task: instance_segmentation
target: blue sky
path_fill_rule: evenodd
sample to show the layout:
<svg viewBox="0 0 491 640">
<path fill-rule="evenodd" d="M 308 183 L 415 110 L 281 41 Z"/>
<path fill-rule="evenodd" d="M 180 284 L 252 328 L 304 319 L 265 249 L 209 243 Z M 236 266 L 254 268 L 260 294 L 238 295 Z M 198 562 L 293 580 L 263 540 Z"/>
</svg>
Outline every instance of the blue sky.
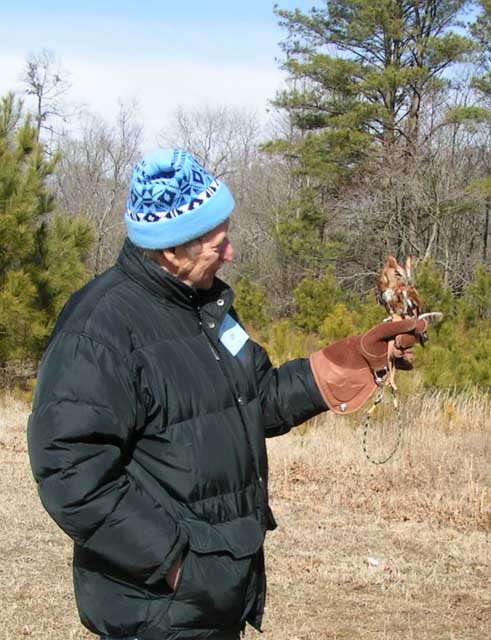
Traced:
<svg viewBox="0 0 491 640">
<path fill-rule="evenodd" d="M 145 124 L 148 140 L 164 127 L 170 113 L 179 105 L 212 104 L 227 104 L 254 109 L 263 114 L 270 99 L 281 85 L 283 78 L 277 59 L 281 54 L 278 44 L 282 34 L 273 11 L 273 3 L 266 0 L 250 0 L 238 3 L 222 0 L 171 2 L 164 0 L 135 0 L 103 1 L 87 0 L 83 3 L 39 0 L 22 0 L 3 7 L 0 28 L 0 93 L 19 88 L 19 77 L 23 63 L 28 53 L 48 49 L 53 51 L 70 74 L 72 100 L 84 103 L 94 111 L 108 118 L 116 111 L 118 99 L 137 99 Z M 308 10 L 315 2 L 303 0 L 285 0 L 278 3 L 281 8 Z"/>
</svg>

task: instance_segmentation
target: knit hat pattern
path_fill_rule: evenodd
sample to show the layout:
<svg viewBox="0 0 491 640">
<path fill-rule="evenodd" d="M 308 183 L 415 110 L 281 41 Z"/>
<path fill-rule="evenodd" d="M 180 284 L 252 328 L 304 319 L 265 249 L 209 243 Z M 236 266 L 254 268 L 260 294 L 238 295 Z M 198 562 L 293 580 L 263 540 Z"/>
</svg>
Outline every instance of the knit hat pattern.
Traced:
<svg viewBox="0 0 491 640">
<path fill-rule="evenodd" d="M 148 154 L 135 166 L 129 190 L 125 220 L 129 239 L 137 246 L 147 249 L 161 249 L 177 246 L 201 236 L 225 221 L 230 215 L 235 205 L 232 195 L 224 183 L 213 178 L 189 152 L 177 149 L 161 149 Z"/>
</svg>

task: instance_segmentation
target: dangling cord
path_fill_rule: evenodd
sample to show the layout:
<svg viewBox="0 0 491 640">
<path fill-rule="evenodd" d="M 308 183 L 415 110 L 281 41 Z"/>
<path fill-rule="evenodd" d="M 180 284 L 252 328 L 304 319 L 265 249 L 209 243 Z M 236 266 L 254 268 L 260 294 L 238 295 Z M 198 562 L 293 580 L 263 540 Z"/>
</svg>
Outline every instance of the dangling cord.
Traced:
<svg viewBox="0 0 491 640">
<path fill-rule="evenodd" d="M 390 376 L 391 371 L 389 367 L 389 381 L 376 377 L 378 388 L 377 394 L 373 404 L 367 412 L 366 418 L 364 423 L 363 442 L 363 451 L 368 461 L 377 465 L 381 465 L 389 461 L 394 455 L 400 446 L 402 431 L 402 423 L 400 411 L 396 394 L 396 388 L 392 383 Z M 382 402 L 384 394 L 384 390 L 387 385 L 390 389 L 394 410 L 396 417 L 396 440 L 394 446 L 388 455 L 382 459 L 374 459 L 369 453 L 367 448 L 368 432 L 372 415 L 378 405 Z"/>
</svg>

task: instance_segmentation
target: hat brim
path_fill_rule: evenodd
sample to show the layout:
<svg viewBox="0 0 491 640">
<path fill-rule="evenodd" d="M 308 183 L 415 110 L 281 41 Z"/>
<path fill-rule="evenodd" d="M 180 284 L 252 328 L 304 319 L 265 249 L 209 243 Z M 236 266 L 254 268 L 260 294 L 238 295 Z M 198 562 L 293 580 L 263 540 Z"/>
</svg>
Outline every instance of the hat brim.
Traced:
<svg viewBox="0 0 491 640">
<path fill-rule="evenodd" d="M 134 220 L 125 214 L 128 238 L 137 246 L 144 249 L 162 249 L 180 245 L 202 236 L 224 222 L 231 214 L 235 206 L 232 194 L 224 183 L 217 181 L 218 189 L 212 197 L 197 208 L 169 220 L 165 218 L 152 222 Z"/>
</svg>

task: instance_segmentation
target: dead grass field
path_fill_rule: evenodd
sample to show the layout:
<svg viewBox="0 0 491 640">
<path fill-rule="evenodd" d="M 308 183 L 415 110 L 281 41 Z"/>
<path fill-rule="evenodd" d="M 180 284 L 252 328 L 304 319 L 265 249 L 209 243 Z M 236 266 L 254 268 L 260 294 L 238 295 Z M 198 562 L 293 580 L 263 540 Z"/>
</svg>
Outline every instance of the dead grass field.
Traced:
<svg viewBox="0 0 491 640">
<path fill-rule="evenodd" d="M 405 429 L 402 446 L 392 461 L 378 468 L 363 458 L 360 428 L 355 428 L 360 419 L 323 416 L 310 425 L 269 443 L 272 505 L 280 527 L 267 538 L 269 597 L 262 640 L 400 640 L 484 640 L 491 637 L 491 406 L 490 401 L 421 395 L 403 403 Z M 28 463 L 25 440 L 28 406 L 5 396 L 0 407 L 0 545 L 3 561 L 0 566 L 1 640 L 26 639 L 61 640 L 94 638 L 79 625 L 71 590 L 70 543 L 44 513 L 37 499 Z M 385 432 L 382 424 L 370 432 L 373 453 L 383 452 L 383 445 L 376 437 Z M 256 637 L 250 629 L 245 638 Z"/>
</svg>

